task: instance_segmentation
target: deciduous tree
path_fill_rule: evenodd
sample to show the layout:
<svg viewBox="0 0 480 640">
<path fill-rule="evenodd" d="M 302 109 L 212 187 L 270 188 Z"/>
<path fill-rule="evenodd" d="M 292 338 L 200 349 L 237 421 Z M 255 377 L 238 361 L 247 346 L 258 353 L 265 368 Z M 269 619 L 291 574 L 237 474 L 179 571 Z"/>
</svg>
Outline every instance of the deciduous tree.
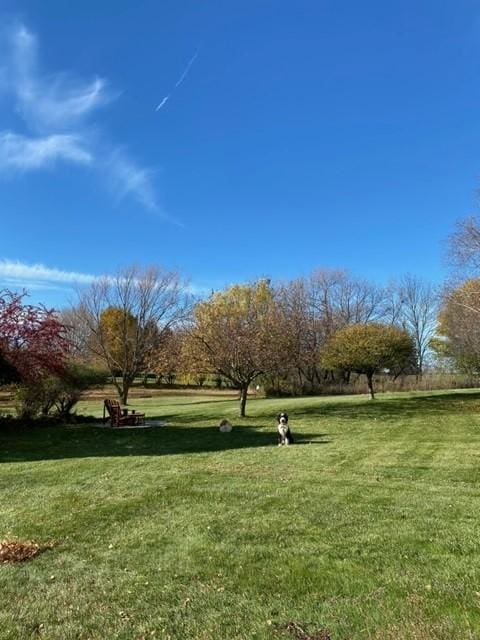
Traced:
<svg viewBox="0 0 480 640">
<path fill-rule="evenodd" d="M 373 376 L 383 370 L 399 372 L 410 364 L 415 356 L 415 348 L 412 338 L 407 332 L 396 327 L 377 324 L 362 324 L 349 326 L 341 329 L 331 337 L 326 346 L 322 357 L 324 366 L 333 369 L 347 370 L 366 375 L 371 398 L 374 399 Z"/>
<path fill-rule="evenodd" d="M 126 405 L 128 398 L 128 394 L 135 377 L 141 373 L 149 356 L 158 343 L 159 336 L 186 319 L 190 310 L 191 302 L 185 286 L 178 273 L 165 271 L 154 266 L 144 270 L 137 267 L 129 267 L 119 271 L 116 275 L 99 279 L 93 282 L 90 287 L 79 294 L 79 305 L 72 311 L 76 320 L 74 324 L 87 334 L 86 346 L 95 359 L 103 363 L 111 374 L 120 399 Z"/>
<path fill-rule="evenodd" d="M 49 374 L 59 374 L 63 372 L 70 349 L 70 344 L 66 336 L 65 326 L 61 323 L 55 311 L 44 307 L 25 303 L 26 292 L 20 294 L 5 290 L 0 293 L 0 368 L 5 382 L 12 378 L 24 382 L 32 381 Z"/>
<path fill-rule="evenodd" d="M 384 314 L 384 290 L 366 281 L 356 278 L 344 271 L 325 269 L 319 269 L 307 278 L 298 279 L 280 286 L 277 293 L 277 298 L 284 317 L 285 329 L 291 340 L 291 379 L 294 372 L 296 378 L 292 383 L 292 387 L 299 389 L 303 393 L 317 390 L 331 378 L 333 373 L 322 368 L 322 351 L 329 337 L 341 328 L 353 324 L 364 323 L 382 319 Z"/>
<path fill-rule="evenodd" d="M 240 391 L 240 401 L 239 414 L 244 417 L 249 385 L 259 376 L 281 367 L 283 357 L 288 359 L 286 344 L 288 337 L 282 329 L 282 319 L 271 288 L 267 281 L 260 281 L 251 285 L 234 286 L 222 292 L 213 294 L 207 301 L 199 303 L 195 308 L 193 324 L 189 332 L 185 347 L 186 358 L 192 372 L 213 373 L 220 374 L 233 383 Z"/>
<path fill-rule="evenodd" d="M 401 280 L 399 286 L 400 312 L 399 324 L 411 335 L 414 341 L 416 352 L 416 372 L 418 378 L 422 376 L 426 360 L 432 339 L 435 335 L 438 311 L 438 293 L 434 286 L 412 275 L 406 275 Z"/>
<path fill-rule="evenodd" d="M 480 271 L 480 219 L 473 217 L 469 217 L 458 222 L 455 229 L 454 233 L 450 236 L 448 246 L 448 258 L 453 267 L 459 269 L 461 273 L 468 275 L 477 275 Z"/>
<path fill-rule="evenodd" d="M 178 373 L 183 372 L 183 344 L 185 337 L 185 333 L 180 330 L 170 330 L 163 331 L 163 333 L 157 341 L 157 345 L 154 347 L 148 360 L 148 371 L 157 375 L 160 379 L 165 379 L 168 383 L 172 383 Z"/>
<path fill-rule="evenodd" d="M 457 369 L 470 374 L 479 374 L 480 368 L 480 279 L 470 279 L 459 286 L 445 291 L 438 317 L 437 338 L 432 341 L 432 346 L 439 356 L 450 358 Z"/>
</svg>

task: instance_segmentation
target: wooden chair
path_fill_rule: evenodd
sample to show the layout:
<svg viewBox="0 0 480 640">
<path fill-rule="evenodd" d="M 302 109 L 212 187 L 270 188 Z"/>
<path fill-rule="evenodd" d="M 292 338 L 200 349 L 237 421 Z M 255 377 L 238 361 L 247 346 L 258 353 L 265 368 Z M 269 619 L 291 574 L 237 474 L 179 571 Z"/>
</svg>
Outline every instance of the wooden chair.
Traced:
<svg viewBox="0 0 480 640">
<path fill-rule="evenodd" d="M 103 418 L 104 424 L 107 420 L 107 413 L 109 415 L 112 427 L 129 426 L 135 426 L 144 424 L 145 417 L 145 413 L 139 413 L 134 410 L 122 409 L 118 401 L 109 399 L 104 399 Z"/>
</svg>

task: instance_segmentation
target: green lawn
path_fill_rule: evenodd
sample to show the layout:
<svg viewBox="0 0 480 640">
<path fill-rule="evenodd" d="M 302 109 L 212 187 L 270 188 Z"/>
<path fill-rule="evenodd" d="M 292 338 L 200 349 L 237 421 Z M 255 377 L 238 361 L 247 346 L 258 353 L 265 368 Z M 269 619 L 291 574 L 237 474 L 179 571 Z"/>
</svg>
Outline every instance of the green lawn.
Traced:
<svg viewBox="0 0 480 640">
<path fill-rule="evenodd" d="M 168 421 L 169 427 L 140 431 L 113 431 L 91 427 L 46 428 L 0 435 L 0 537 L 56 542 L 56 546 L 29 563 L 0 566 L 0 638 L 99 639 L 245 640 L 299 638 L 285 627 L 294 621 L 311 637 L 327 629 L 332 640 L 374 639 L 451 640 L 480 639 L 480 394 L 469 392 L 379 396 L 375 403 L 363 398 L 309 398 L 279 401 L 249 400 L 246 420 L 235 419 L 237 402 L 200 396 L 157 398 L 135 401 L 135 408 Z M 283 407 L 289 411 L 298 446 L 277 448 L 273 415 Z M 221 434 L 214 425 L 225 416 L 236 424 L 231 434 Z M 98 401 L 81 410 L 100 410 Z"/>
</svg>

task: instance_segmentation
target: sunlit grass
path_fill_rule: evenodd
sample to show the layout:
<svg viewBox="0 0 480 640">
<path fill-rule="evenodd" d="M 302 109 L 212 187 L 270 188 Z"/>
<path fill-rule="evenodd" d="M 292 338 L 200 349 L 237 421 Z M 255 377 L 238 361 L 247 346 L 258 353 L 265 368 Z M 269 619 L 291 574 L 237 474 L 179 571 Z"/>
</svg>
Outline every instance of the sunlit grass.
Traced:
<svg viewBox="0 0 480 640">
<path fill-rule="evenodd" d="M 237 402 L 202 396 L 138 399 L 131 406 L 168 422 L 168 427 L 139 431 L 124 431 L 74 426 L 0 434 L 0 538 L 30 539 L 41 543 L 55 541 L 56 546 L 29 563 L 0 566 L 0 638 L 74 639 L 147 638 L 245 640 L 290 637 L 285 625 L 294 620 L 311 635 L 326 628 L 333 640 L 374 639 L 480 639 L 480 575 L 478 521 L 480 510 L 480 394 L 469 392 L 379 396 L 375 403 L 359 397 L 279 400 L 249 400 L 246 420 L 236 419 Z M 274 416 L 282 407 L 288 411 L 298 446 L 276 448 Z M 221 434 L 215 425 L 225 416 L 235 424 L 232 434 Z M 101 415 L 101 404 L 96 402 L 80 409 Z"/>
</svg>

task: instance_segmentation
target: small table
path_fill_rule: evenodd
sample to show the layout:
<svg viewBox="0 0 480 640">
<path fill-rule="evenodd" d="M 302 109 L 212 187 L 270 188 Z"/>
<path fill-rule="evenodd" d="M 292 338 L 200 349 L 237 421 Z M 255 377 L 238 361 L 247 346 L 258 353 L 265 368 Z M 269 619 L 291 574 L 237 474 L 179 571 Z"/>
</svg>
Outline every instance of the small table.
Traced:
<svg viewBox="0 0 480 640">
<path fill-rule="evenodd" d="M 123 409 L 122 411 L 123 417 L 128 418 L 129 423 L 133 426 L 142 425 L 144 424 L 145 417 L 145 413 L 139 413 L 132 409 L 130 413 L 128 409 Z"/>
</svg>

